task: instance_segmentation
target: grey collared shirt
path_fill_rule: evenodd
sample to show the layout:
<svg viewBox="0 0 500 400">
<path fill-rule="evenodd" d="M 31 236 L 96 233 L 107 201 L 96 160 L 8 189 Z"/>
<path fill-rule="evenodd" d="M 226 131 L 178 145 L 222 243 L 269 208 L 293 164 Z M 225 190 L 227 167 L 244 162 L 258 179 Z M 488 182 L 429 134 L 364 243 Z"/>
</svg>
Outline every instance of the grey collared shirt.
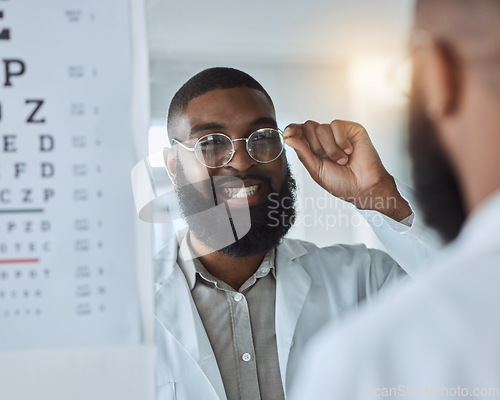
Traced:
<svg viewBox="0 0 500 400">
<path fill-rule="evenodd" d="M 279 400 L 284 398 L 278 358 L 275 324 L 275 298 L 276 290 L 275 267 L 275 250 L 270 251 L 265 257 L 257 271 L 236 291 L 227 284 L 211 275 L 198 259 L 191 259 L 186 238 L 181 243 L 178 262 L 187 280 L 194 300 L 215 355 L 228 400 Z"/>
</svg>

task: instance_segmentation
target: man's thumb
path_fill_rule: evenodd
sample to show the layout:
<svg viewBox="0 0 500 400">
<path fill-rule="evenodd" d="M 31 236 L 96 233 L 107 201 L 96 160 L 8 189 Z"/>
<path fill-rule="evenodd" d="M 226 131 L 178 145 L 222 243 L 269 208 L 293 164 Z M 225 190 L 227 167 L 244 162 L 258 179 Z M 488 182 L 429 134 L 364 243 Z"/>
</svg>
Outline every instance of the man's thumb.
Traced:
<svg viewBox="0 0 500 400">
<path fill-rule="evenodd" d="M 303 164 L 308 171 L 313 177 L 317 176 L 319 168 L 320 160 L 312 151 L 305 140 L 297 137 L 292 136 L 288 136 L 285 140 L 286 144 L 294 149 L 299 159 Z"/>
</svg>

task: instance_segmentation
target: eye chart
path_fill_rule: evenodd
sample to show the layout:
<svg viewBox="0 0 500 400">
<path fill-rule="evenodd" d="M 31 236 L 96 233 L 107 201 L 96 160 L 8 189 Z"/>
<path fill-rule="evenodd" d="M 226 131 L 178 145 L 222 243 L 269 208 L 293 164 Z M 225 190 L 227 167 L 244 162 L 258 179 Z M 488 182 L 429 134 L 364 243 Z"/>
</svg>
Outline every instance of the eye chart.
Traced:
<svg viewBox="0 0 500 400">
<path fill-rule="evenodd" d="M 140 343 L 140 325 L 134 249 L 134 212 L 129 172 L 134 164 L 131 125 L 131 59 L 128 3 L 120 0 L 41 1 L 37 0 L 0 0 L 0 350 L 121 345 Z"/>
</svg>

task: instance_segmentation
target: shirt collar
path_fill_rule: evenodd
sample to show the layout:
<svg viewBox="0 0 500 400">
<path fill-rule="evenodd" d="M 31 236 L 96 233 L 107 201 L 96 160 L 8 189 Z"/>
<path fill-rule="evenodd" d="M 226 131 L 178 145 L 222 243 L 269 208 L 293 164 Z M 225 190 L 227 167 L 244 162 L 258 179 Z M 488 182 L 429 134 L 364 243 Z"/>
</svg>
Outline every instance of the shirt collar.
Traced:
<svg viewBox="0 0 500 400">
<path fill-rule="evenodd" d="M 210 282 L 216 283 L 217 279 L 210 274 L 199 260 L 199 259 L 193 257 L 189 244 L 188 233 L 185 234 L 180 244 L 178 253 L 177 262 L 184 274 L 188 283 L 190 290 L 193 290 L 197 282 L 196 277 L 197 273 L 202 278 Z M 258 269 L 241 287 L 241 291 L 253 285 L 257 279 L 264 277 L 271 272 L 276 279 L 276 270 L 275 259 L 276 249 L 272 248 L 265 256 Z"/>
</svg>

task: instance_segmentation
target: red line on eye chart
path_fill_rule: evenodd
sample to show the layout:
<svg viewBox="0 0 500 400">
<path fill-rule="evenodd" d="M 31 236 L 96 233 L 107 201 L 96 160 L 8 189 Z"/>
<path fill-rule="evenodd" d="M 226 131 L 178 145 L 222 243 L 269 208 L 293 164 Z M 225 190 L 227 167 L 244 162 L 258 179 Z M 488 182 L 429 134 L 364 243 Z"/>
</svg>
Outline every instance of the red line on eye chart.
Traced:
<svg viewBox="0 0 500 400">
<path fill-rule="evenodd" d="M 0 264 L 11 264 L 30 263 L 38 263 L 40 260 L 37 258 L 33 258 L 29 259 L 6 259 L 4 260 L 0 259 Z"/>
</svg>

